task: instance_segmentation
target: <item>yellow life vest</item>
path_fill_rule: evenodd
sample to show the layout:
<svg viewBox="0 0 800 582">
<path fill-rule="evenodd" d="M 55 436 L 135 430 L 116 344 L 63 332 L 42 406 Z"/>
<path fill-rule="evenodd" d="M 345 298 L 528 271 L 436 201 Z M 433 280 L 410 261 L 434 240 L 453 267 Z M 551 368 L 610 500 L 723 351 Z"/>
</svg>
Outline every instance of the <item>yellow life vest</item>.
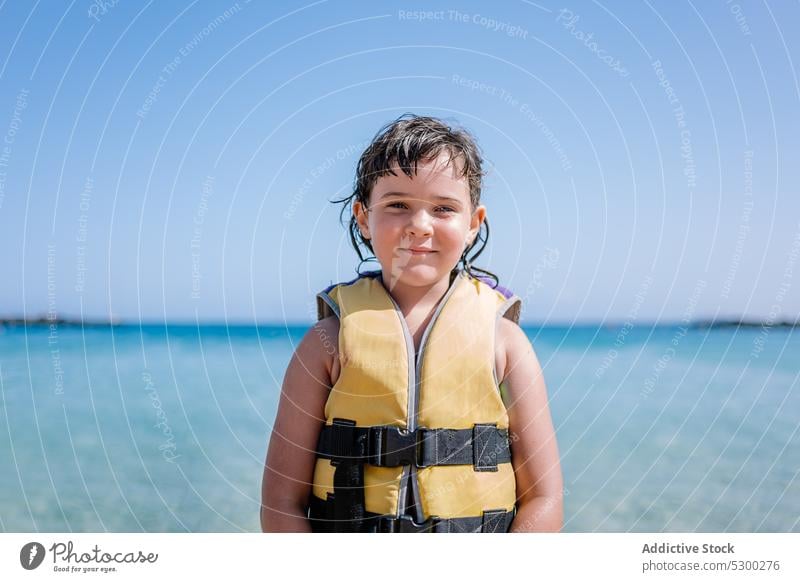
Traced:
<svg viewBox="0 0 800 582">
<path fill-rule="evenodd" d="M 337 315 L 340 324 L 339 339 L 340 374 L 325 405 L 326 422 L 318 446 L 309 514 L 314 531 L 507 531 L 514 516 L 516 497 L 514 472 L 510 460 L 507 412 L 500 393 L 495 372 L 495 330 L 499 316 L 518 322 L 521 300 L 501 287 L 494 288 L 460 270 L 437 307 L 423 335 L 417 356 L 403 314 L 383 285 L 378 271 L 349 282 L 332 286 L 318 295 L 318 317 Z"/>
</svg>

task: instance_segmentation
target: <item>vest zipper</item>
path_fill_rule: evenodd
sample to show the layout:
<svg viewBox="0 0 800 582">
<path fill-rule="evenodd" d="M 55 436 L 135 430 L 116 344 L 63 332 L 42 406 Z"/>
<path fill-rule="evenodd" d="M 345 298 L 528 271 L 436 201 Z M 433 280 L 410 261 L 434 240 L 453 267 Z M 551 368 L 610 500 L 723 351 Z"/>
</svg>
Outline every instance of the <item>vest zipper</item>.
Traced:
<svg viewBox="0 0 800 582">
<path fill-rule="evenodd" d="M 421 381 L 420 373 L 428 336 L 444 306 L 460 281 L 462 274 L 459 273 L 438 304 L 430 321 L 426 327 L 421 338 L 419 351 L 414 359 L 414 352 L 413 339 L 404 316 L 391 294 L 387 293 L 400 319 L 406 342 L 409 366 L 409 381 L 407 415 L 407 430 L 412 431 L 417 429 L 418 402 Z M 422 513 L 421 502 L 416 474 L 416 465 L 404 466 L 401 478 L 397 516 L 405 514 L 407 510 L 408 487 L 410 487 L 415 500 L 415 521 L 420 522 L 425 519 Z"/>
<path fill-rule="evenodd" d="M 409 388 L 414 379 L 414 368 L 415 370 L 413 338 L 412 338 L 406 321 L 399 307 L 392 296 L 387 291 L 387 295 L 391 301 L 400 320 L 403 332 L 406 342 L 409 378 L 408 382 Z M 398 500 L 398 505 L 396 515 L 398 517 L 405 514 L 407 505 L 406 502 L 410 470 L 409 466 L 403 466 L 401 477 Z M 415 405 L 412 395 L 414 391 L 408 389 L 407 418 L 407 430 L 414 430 L 413 423 Z"/>
</svg>

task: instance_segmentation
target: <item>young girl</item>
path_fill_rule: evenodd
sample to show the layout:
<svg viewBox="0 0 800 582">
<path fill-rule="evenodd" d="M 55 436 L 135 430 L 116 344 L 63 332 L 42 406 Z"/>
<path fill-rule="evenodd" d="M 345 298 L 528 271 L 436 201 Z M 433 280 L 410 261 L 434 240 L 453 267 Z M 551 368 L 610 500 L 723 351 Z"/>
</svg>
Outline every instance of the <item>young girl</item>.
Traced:
<svg viewBox="0 0 800 582">
<path fill-rule="evenodd" d="M 363 247 L 371 251 L 381 270 L 361 274 L 357 279 L 329 287 L 318 295 L 319 322 L 307 332 L 289 364 L 266 460 L 262 488 L 261 526 L 264 531 L 451 532 L 558 531 L 562 525 L 562 476 L 542 371 L 529 341 L 518 325 L 520 299 L 498 285 L 496 276 L 470 265 L 483 249 L 489 233 L 485 207 L 480 204 L 482 161 L 473 137 L 434 118 L 406 115 L 382 129 L 360 158 L 354 194 L 344 200 L 343 212 L 351 209 L 350 238 L 364 264 Z"/>
</svg>

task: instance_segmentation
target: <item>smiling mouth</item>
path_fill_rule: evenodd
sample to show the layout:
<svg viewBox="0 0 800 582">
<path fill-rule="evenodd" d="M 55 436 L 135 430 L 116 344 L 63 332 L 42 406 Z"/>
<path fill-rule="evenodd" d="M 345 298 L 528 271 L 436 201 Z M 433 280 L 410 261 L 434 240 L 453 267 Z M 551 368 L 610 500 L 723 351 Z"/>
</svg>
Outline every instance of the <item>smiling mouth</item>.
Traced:
<svg viewBox="0 0 800 582">
<path fill-rule="evenodd" d="M 414 249 L 400 248 L 399 251 L 403 251 L 415 255 L 420 255 L 431 254 L 437 252 L 431 249 Z"/>
</svg>

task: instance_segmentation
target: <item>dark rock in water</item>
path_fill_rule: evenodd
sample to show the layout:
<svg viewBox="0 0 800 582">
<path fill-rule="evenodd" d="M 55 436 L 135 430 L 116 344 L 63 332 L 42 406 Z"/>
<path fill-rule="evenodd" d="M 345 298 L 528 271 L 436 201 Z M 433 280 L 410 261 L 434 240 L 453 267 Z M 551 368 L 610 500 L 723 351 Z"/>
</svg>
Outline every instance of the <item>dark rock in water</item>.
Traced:
<svg viewBox="0 0 800 582">
<path fill-rule="evenodd" d="M 793 328 L 798 326 L 798 322 L 784 321 L 770 323 L 766 321 L 723 320 L 705 320 L 692 323 L 691 327 L 700 329 L 713 328 L 759 328 L 763 327 L 776 328 Z"/>
</svg>

